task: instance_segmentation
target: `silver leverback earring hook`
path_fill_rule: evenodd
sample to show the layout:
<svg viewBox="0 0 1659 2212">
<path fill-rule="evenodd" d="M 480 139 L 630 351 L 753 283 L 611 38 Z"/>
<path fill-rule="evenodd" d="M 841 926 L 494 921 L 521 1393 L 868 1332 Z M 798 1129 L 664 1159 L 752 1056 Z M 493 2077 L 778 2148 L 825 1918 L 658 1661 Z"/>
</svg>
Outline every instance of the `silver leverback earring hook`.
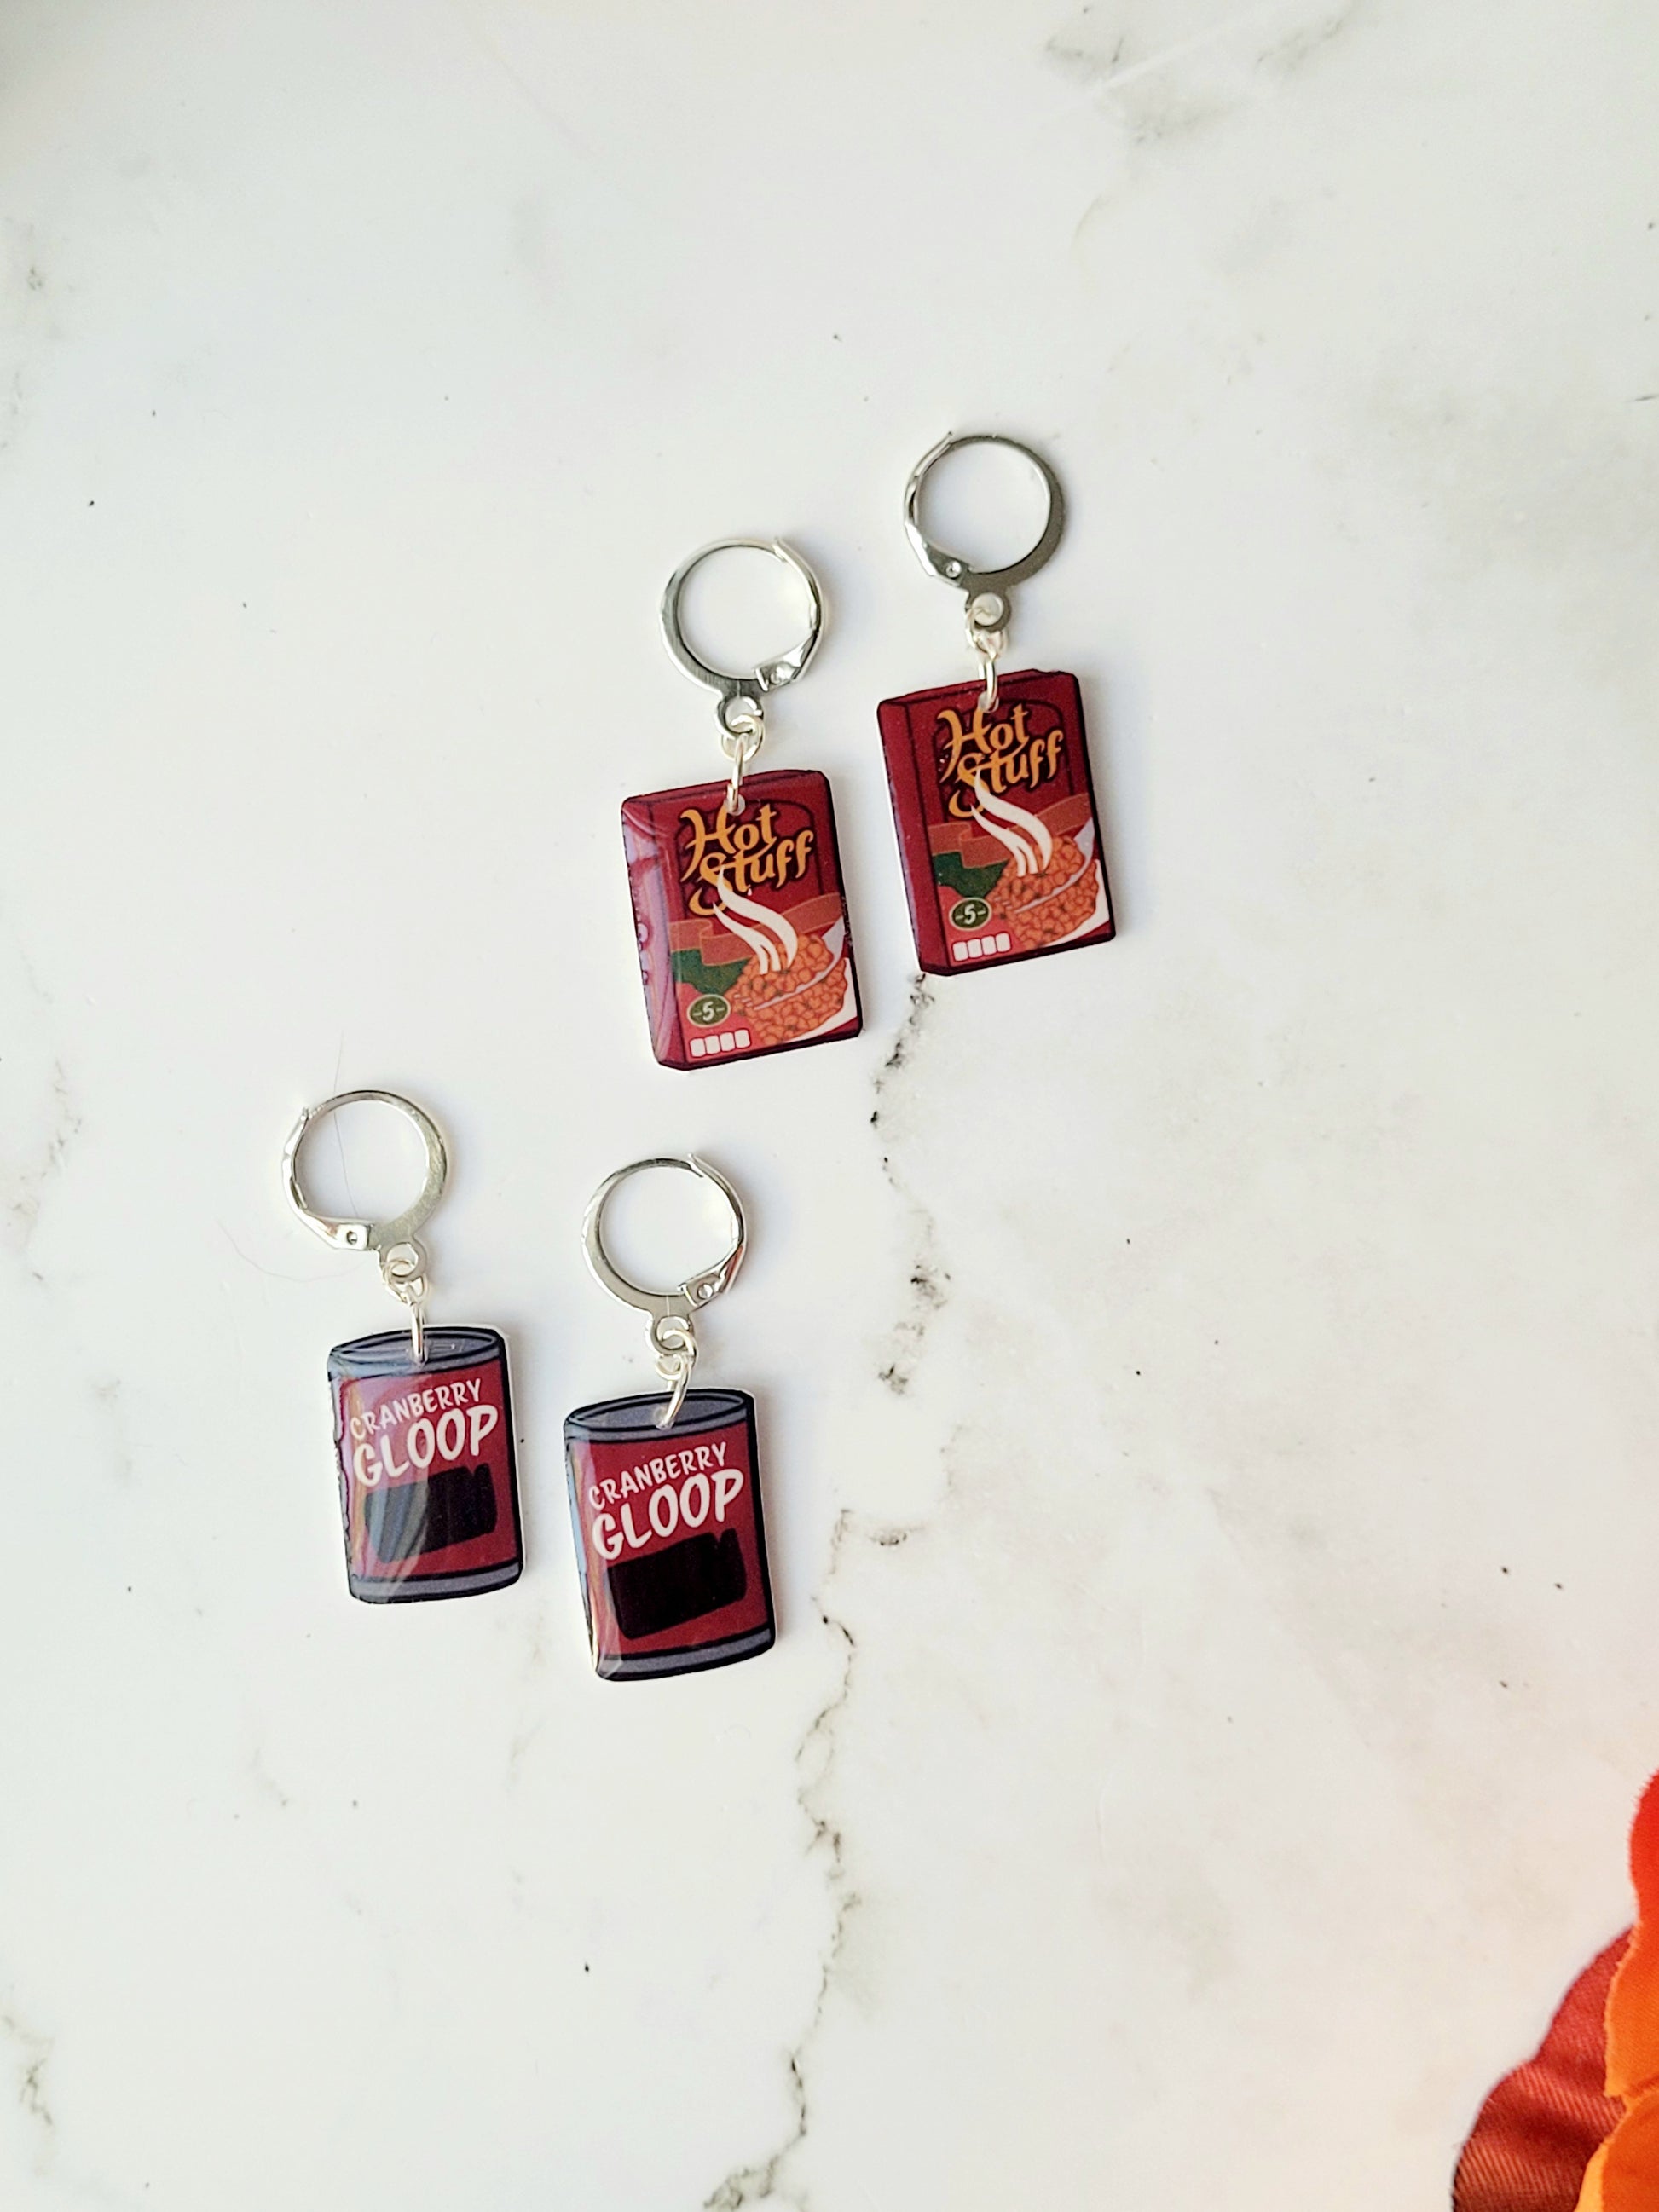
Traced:
<svg viewBox="0 0 1659 2212">
<path fill-rule="evenodd" d="M 336 1095 L 317 1105 L 303 1109 L 285 1141 L 283 1154 L 283 1189 L 291 1209 L 313 1232 L 337 1249 L 375 1254 L 386 1286 L 409 1310 L 415 1362 L 423 1361 L 425 1304 L 429 1288 L 425 1253 L 414 1237 L 434 1210 L 447 1180 L 448 1164 L 445 1139 L 432 1119 L 410 1100 L 383 1090 L 360 1090 Z M 414 1123 L 426 1150 L 426 1170 L 422 1189 L 410 1206 L 385 1222 L 338 1218 L 323 1214 L 312 1206 L 305 1193 L 299 1172 L 299 1150 L 310 1127 L 341 1108 L 357 1103 L 380 1103 L 393 1108 Z"/>
<path fill-rule="evenodd" d="M 599 1186 L 585 1214 L 582 1239 L 588 1264 L 597 1280 L 619 1301 L 651 1316 L 651 1338 L 659 1371 L 671 1393 L 655 1423 L 659 1428 L 672 1428 L 681 1410 L 698 1357 L 694 1317 L 733 1281 L 746 1250 L 746 1225 L 742 1205 L 733 1188 L 720 1172 L 694 1155 L 673 1155 L 640 1160 L 616 1170 Z M 616 1266 L 604 1243 L 604 1212 L 617 1188 L 630 1176 L 651 1169 L 674 1169 L 688 1172 L 710 1183 L 724 1199 L 732 1218 L 731 1241 L 724 1255 L 673 1289 L 657 1292 L 637 1285 Z"/>
<path fill-rule="evenodd" d="M 987 714 L 994 709 L 998 698 L 997 661 L 1006 649 L 1012 616 L 1012 589 L 1040 571 L 1060 544 L 1065 525 L 1065 499 L 1056 474 L 1042 457 L 1016 440 L 998 434 L 972 433 L 945 435 L 921 459 L 907 482 L 904 501 L 905 531 L 921 565 L 931 574 L 964 591 L 969 641 L 981 664 L 984 681 L 981 705 Z M 1048 514 L 1039 539 L 1024 556 L 998 569 L 975 569 L 967 561 L 932 543 L 920 520 L 925 481 L 934 467 L 950 453 L 975 444 L 1005 447 L 1030 463 L 1042 477 L 1048 495 Z"/>
<path fill-rule="evenodd" d="M 798 680 L 808 666 L 820 641 L 824 616 L 823 595 L 816 576 L 804 560 L 782 541 L 732 538 L 705 545 L 679 566 L 665 587 L 661 607 L 661 627 L 672 653 L 687 674 L 719 694 L 716 712 L 721 728 L 721 745 L 732 764 L 726 804 L 732 815 L 743 811 L 742 778 L 763 742 L 765 696 Z M 681 608 L 685 586 L 695 570 L 714 555 L 730 550 L 755 550 L 769 554 L 788 567 L 805 586 L 809 603 L 809 627 L 805 637 L 790 651 L 742 672 L 722 671 L 704 661 L 690 647 L 684 631 Z"/>
</svg>

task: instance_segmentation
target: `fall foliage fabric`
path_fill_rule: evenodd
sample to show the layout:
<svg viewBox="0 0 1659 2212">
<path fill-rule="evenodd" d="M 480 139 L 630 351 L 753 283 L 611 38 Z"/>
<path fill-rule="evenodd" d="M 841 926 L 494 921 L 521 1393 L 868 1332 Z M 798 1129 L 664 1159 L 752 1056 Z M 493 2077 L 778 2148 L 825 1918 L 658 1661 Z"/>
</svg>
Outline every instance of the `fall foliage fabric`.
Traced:
<svg viewBox="0 0 1659 2212">
<path fill-rule="evenodd" d="M 1458 2164 L 1453 2191 L 1453 2212 L 1659 2212 L 1659 1775 L 1644 1791 L 1632 1826 L 1629 1859 L 1638 1911 L 1635 1927 L 1601 1953 L 1574 1983 L 1534 2057 L 1504 2078 L 1487 2098 Z"/>
<path fill-rule="evenodd" d="M 1588 1966 L 1569 1990 L 1535 2055 L 1501 2081 L 1487 2097 L 1458 2164 L 1453 2194 L 1453 2212 L 1576 2212 L 1588 2163 L 1620 2118 L 1624 2107 L 1605 2094 L 1605 2017 L 1608 1992 L 1629 1937 L 1623 1934 Z"/>
</svg>

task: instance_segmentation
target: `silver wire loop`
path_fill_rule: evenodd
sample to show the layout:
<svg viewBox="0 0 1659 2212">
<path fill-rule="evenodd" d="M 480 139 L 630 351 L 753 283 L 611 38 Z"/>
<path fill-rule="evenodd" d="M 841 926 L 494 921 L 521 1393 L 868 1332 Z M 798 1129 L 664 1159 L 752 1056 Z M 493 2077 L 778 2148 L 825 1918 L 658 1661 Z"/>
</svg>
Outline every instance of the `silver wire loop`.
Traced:
<svg viewBox="0 0 1659 2212">
<path fill-rule="evenodd" d="M 797 680 L 805 672 L 820 642 L 824 615 L 823 595 L 816 576 L 803 559 L 782 541 L 735 538 L 715 542 L 699 550 L 679 566 L 665 587 L 661 607 L 663 633 L 672 653 L 688 675 L 718 693 L 717 709 L 723 747 L 734 764 L 728 793 L 729 811 L 742 811 L 741 776 L 764 740 L 764 698 Z M 722 671 L 702 660 L 685 638 L 681 616 L 682 599 L 689 578 L 703 562 L 719 552 L 747 549 L 769 554 L 791 569 L 805 586 L 809 604 L 809 627 L 805 637 L 790 651 L 742 672 Z"/>
<path fill-rule="evenodd" d="M 724 732 L 720 743 L 732 765 L 725 804 L 728 816 L 740 816 L 746 806 L 742 793 L 742 781 L 747 767 L 761 749 L 764 738 L 763 708 L 759 702 L 721 701 L 720 710 Z"/>
<path fill-rule="evenodd" d="M 905 532 L 921 564 L 929 574 L 963 590 L 967 599 L 967 626 L 970 647 L 980 661 L 982 675 L 981 708 L 988 714 L 998 703 L 997 660 L 1006 649 L 1012 612 L 1012 588 L 1040 571 L 1060 544 L 1065 524 L 1065 501 L 1058 478 L 1042 457 L 1018 441 L 995 433 L 947 434 L 921 459 L 907 483 L 904 503 Z M 966 447 L 984 444 L 1003 447 L 1022 456 L 1037 470 L 1046 487 L 1048 504 L 1046 522 L 1038 540 L 1023 557 L 1000 568 L 980 570 L 929 540 L 921 523 L 921 505 L 927 477 L 945 455 Z"/>
<path fill-rule="evenodd" d="M 672 1155 L 637 1161 L 612 1172 L 599 1188 L 586 1212 L 583 1227 L 584 1254 L 597 1280 L 619 1301 L 651 1316 L 651 1340 L 659 1374 L 669 1385 L 670 1395 L 655 1423 L 660 1428 L 671 1427 L 679 1414 L 697 1358 L 694 1316 L 732 1283 L 746 1250 L 746 1223 L 740 1200 L 732 1185 L 717 1170 L 694 1155 Z M 732 1221 L 728 1249 L 719 1260 L 669 1291 L 650 1291 L 633 1283 L 611 1260 L 604 1240 L 604 1212 L 617 1187 L 635 1174 L 658 1168 L 678 1169 L 708 1182 L 724 1198 Z"/>
<path fill-rule="evenodd" d="M 418 1365 L 423 1363 L 425 1305 L 428 1290 L 424 1249 L 414 1240 L 406 1240 L 380 1251 L 381 1277 L 387 1289 L 409 1309 L 415 1362 Z"/>
<path fill-rule="evenodd" d="M 672 1428 L 682 1407 L 698 1358 L 698 1347 L 690 1324 L 676 1320 L 653 1320 L 651 1332 L 659 1373 L 671 1388 L 665 1406 L 655 1418 L 655 1425 L 661 1429 Z"/>
<path fill-rule="evenodd" d="M 447 1180 L 448 1163 L 445 1140 L 432 1119 L 410 1100 L 386 1091 L 364 1090 L 339 1094 L 302 1111 L 283 1145 L 283 1166 L 285 1194 L 292 1210 L 313 1232 L 337 1249 L 375 1254 L 386 1286 L 409 1310 L 416 1364 L 423 1362 L 425 1303 L 428 1293 L 426 1255 L 413 1236 L 435 1209 Z M 390 1220 L 380 1222 L 335 1218 L 319 1212 L 307 1198 L 300 1176 L 297 1157 L 306 1133 L 313 1124 L 344 1106 L 359 1103 L 381 1103 L 399 1111 L 413 1122 L 426 1148 L 426 1170 L 422 1189 L 411 1205 Z"/>
<path fill-rule="evenodd" d="M 982 592 L 967 602 L 966 623 L 969 644 L 981 663 L 983 682 L 980 706 L 985 715 L 995 711 L 999 692 L 996 663 L 1007 645 L 1007 624 L 1012 609 L 1006 596 Z"/>
</svg>

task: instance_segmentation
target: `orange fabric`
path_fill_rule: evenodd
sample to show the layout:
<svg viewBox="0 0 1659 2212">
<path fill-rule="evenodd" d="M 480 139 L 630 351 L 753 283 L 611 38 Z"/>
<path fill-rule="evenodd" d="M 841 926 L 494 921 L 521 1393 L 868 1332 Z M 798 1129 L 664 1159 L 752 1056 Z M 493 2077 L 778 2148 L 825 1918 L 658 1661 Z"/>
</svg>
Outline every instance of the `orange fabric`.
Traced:
<svg viewBox="0 0 1659 2212">
<path fill-rule="evenodd" d="M 1608 1992 L 1629 1939 L 1621 1935 L 1572 1984 L 1535 2056 L 1500 2081 L 1487 2098 L 1457 2166 L 1453 2197 L 1454 2212 L 1576 2212 L 1589 2163 L 1624 2114 L 1623 2106 L 1603 2093 L 1605 2021 Z"/>
<path fill-rule="evenodd" d="M 1534 2058 L 1503 2080 L 1488 2097 L 1459 2162 L 1454 2185 L 1454 2212 L 1659 2212 L 1659 1774 L 1644 1790 L 1632 1824 L 1628 1856 L 1638 1911 L 1635 1927 L 1601 1954 L 1572 1985 Z"/>
<path fill-rule="evenodd" d="M 1623 2100 L 1627 2109 L 1587 2172 L 1576 2212 L 1659 2212 L 1659 1776 L 1648 1784 L 1632 1825 L 1630 1850 L 1632 1877 L 1638 1898 L 1638 1920 L 1625 1958 L 1618 1970 L 1607 2002 L 1607 2087 Z"/>
<path fill-rule="evenodd" d="M 1651 2091 L 1632 2104 L 1609 2139 L 1597 2153 L 1589 2167 L 1576 2212 L 1653 2212 L 1659 2204 L 1659 2091 Z"/>
<path fill-rule="evenodd" d="M 1607 2004 L 1607 2081 L 1609 2094 L 1631 2100 L 1659 2080 L 1659 1775 L 1649 1782 L 1633 1820 L 1630 1844 L 1631 1874 L 1638 1900 L 1637 1925 Z"/>
</svg>

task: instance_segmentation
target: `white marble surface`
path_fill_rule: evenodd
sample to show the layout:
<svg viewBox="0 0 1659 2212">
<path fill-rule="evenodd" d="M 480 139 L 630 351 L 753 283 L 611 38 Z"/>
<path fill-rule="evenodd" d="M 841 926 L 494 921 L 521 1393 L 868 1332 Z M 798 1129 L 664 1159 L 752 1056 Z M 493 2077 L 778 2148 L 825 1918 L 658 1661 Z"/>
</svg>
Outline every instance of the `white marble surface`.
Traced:
<svg viewBox="0 0 1659 2212">
<path fill-rule="evenodd" d="M 0 1607 L 0 2199 L 20 2212 L 977 2212 L 1437 2205 L 1474 2105 L 1623 1913 L 1622 1825 L 1659 1748 L 1655 449 L 1659 438 L 1659 25 L 1641 0 L 1282 0 L 661 4 L 659 0 L 15 0 L 2 18 L 0 1305 L 6 1592 Z M 712 723 L 654 634 L 660 580 L 701 540 L 757 528 L 798 540 L 835 602 L 820 664 L 775 715 L 775 757 L 834 775 L 869 1015 L 861 1041 L 701 1078 L 658 1071 L 647 1056 L 613 821 L 621 793 L 710 773 Z M 962 669 L 957 603 L 914 566 L 895 511 L 908 465 L 944 428 L 991 424 L 1037 439 L 1073 495 L 1066 547 L 1020 604 L 1017 659 L 1085 680 L 1124 933 L 1114 946 L 915 993 L 872 705 Z M 570 1404 L 645 1381 L 642 1330 L 586 1279 L 574 1232 L 599 1176 L 638 1152 L 689 1143 L 738 1176 L 757 1217 L 752 1268 L 708 1327 L 708 1372 L 762 1398 L 782 1640 L 759 1664 L 649 1687 L 596 1683 L 581 1638 L 557 1437 Z M 311 1243 L 278 1205 L 276 1151 L 297 1105 L 346 1083 L 410 1088 L 449 1126 L 458 1176 L 433 1232 L 439 1318 L 499 1323 L 514 1340 L 531 1563 L 511 1594 L 372 1613 L 343 1595 L 322 1370 L 328 1345 L 392 1318 L 371 1268 Z"/>
</svg>

